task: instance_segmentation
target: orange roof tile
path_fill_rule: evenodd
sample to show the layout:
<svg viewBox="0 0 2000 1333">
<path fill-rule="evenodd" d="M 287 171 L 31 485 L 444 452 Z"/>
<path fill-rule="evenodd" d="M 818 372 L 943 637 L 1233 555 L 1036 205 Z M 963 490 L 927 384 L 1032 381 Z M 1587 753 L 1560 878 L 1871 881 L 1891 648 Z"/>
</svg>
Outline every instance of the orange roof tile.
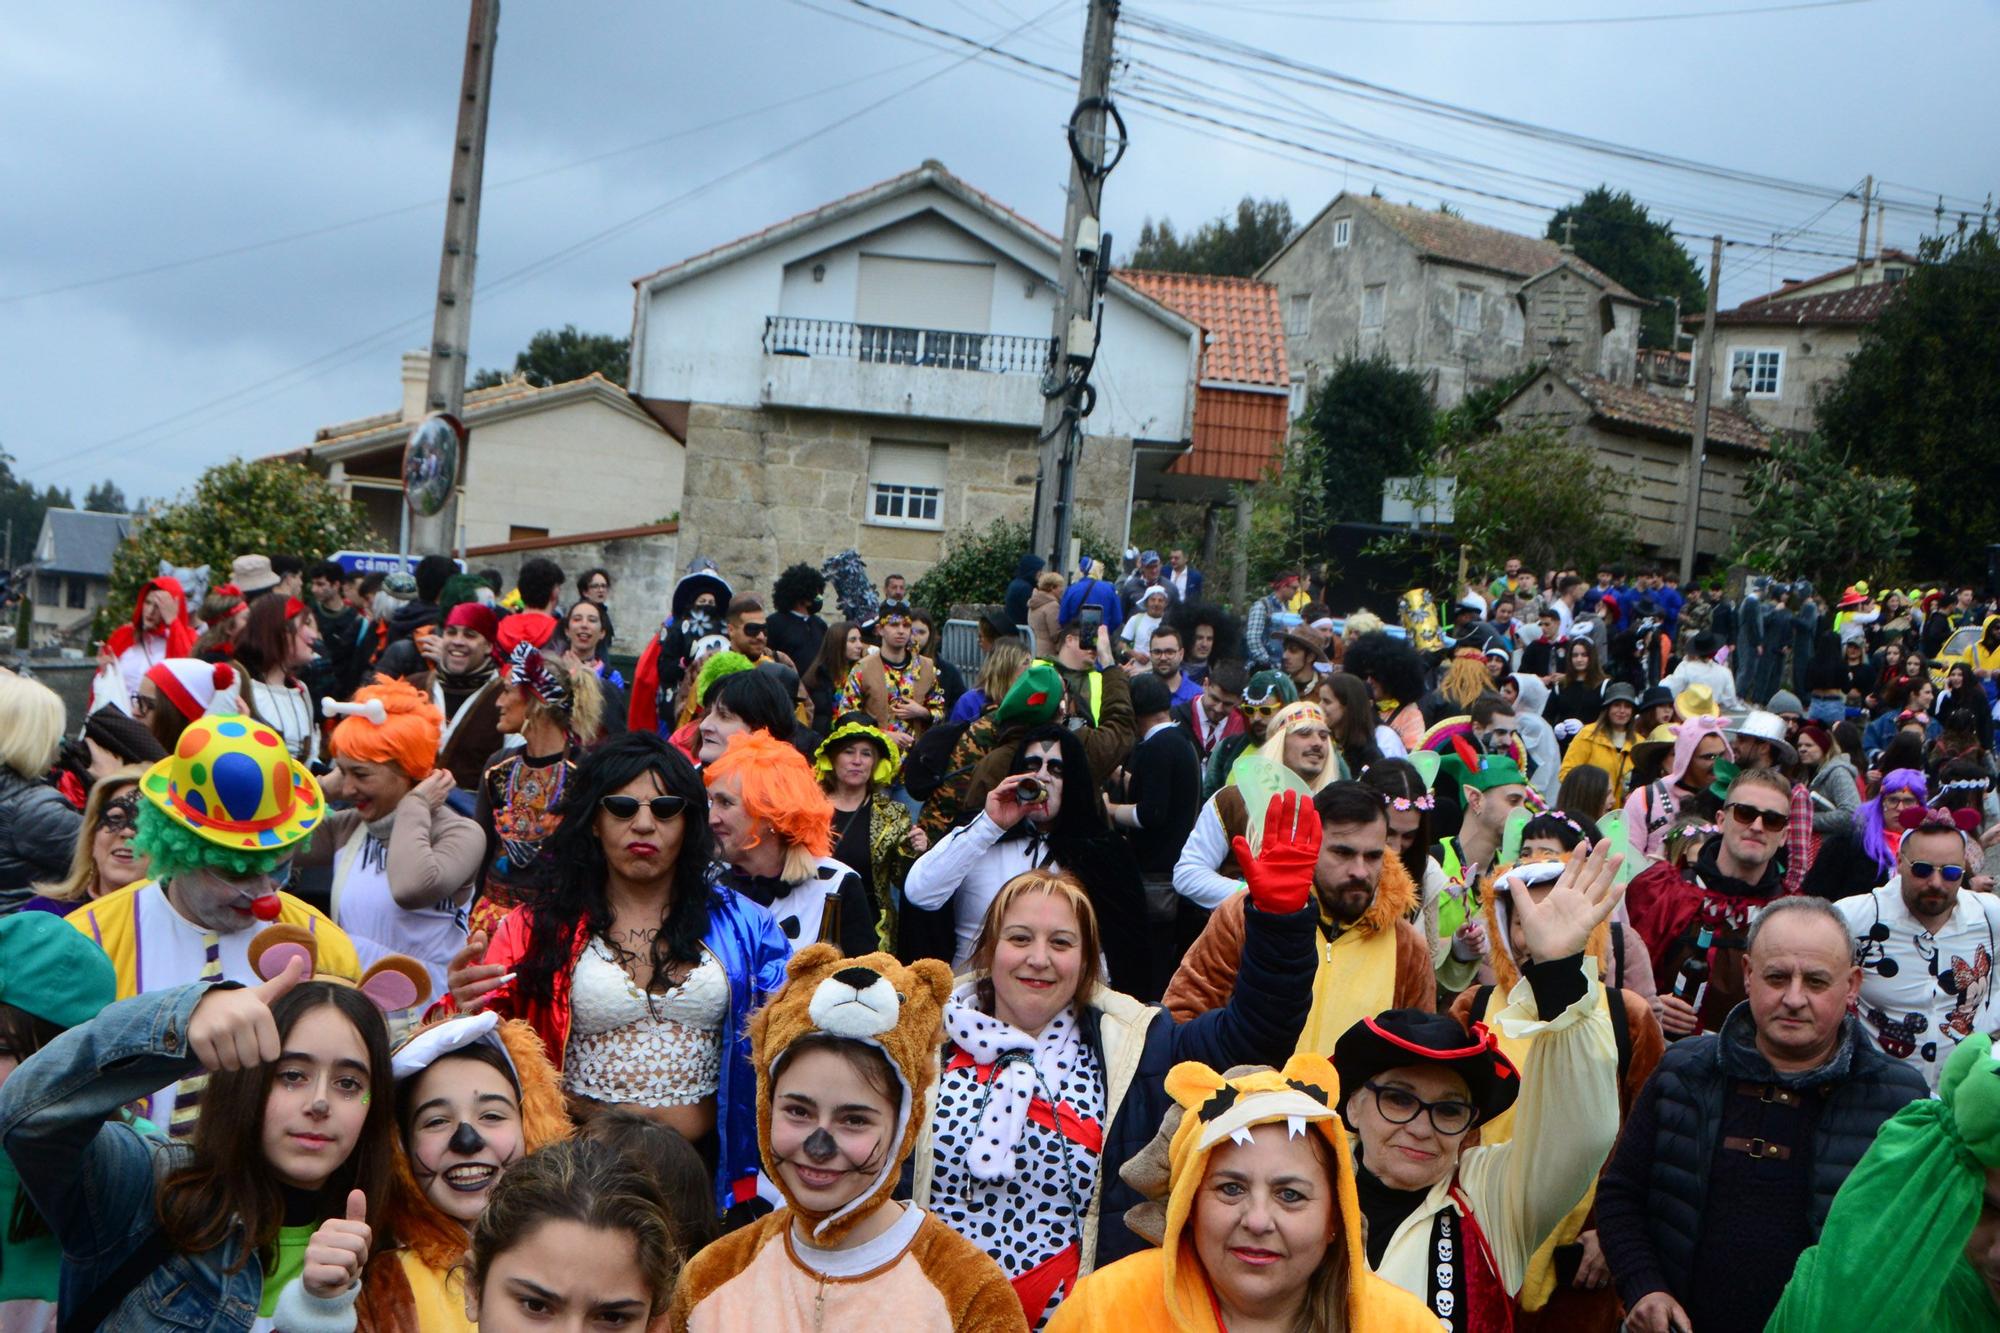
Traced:
<svg viewBox="0 0 2000 1333">
<path fill-rule="evenodd" d="M 1202 379 L 1290 388 L 1277 286 L 1252 279 L 1129 269 L 1119 269 L 1116 276 L 1132 288 L 1199 325 L 1209 337 L 1204 354 Z"/>
</svg>

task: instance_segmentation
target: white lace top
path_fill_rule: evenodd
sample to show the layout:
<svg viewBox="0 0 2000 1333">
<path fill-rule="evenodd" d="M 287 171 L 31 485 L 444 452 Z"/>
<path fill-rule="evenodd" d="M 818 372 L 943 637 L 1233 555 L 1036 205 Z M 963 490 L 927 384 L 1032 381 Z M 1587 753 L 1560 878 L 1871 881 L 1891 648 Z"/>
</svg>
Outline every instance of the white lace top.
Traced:
<svg viewBox="0 0 2000 1333">
<path fill-rule="evenodd" d="M 635 985 L 602 940 L 593 939 L 577 962 L 572 980 L 570 1034 L 563 1073 L 568 1090 L 600 1101 L 662 1107 L 693 1104 L 713 1095 L 718 1088 L 724 1024 L 729 1006 L 729 978 L 718 961 L 710 954 L 676 987 L 649 996 Z"/>
</svg>

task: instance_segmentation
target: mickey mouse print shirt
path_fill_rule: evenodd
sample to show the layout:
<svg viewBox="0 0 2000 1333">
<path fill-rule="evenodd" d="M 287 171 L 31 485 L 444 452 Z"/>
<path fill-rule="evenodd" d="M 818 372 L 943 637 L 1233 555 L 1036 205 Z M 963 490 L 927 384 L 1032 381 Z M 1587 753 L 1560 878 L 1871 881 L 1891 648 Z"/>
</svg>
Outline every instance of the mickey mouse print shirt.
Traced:
<svg viewBox="0 0 2000 1333">
<path fill-rule="evenodd" d="M 1936 933 L 1928 932 L 1909 911 L 1897 876 L 1870 893 L 1843 898 L 1834 905 L 1847 921 L 1863 973 L 1858 1006 L 1860 1025 L 1877 1049 L 1916 1068 L 1935 1095 L 1942 1067 L 1962 1039 L 1977 1031 L 1992 1031 L 1999 1019 L 1994 1014 L 1992 973 L 1995 953 L 2000 951 L 2000 896 L 1961 889 L 1954 912 Z"/>
</svg>

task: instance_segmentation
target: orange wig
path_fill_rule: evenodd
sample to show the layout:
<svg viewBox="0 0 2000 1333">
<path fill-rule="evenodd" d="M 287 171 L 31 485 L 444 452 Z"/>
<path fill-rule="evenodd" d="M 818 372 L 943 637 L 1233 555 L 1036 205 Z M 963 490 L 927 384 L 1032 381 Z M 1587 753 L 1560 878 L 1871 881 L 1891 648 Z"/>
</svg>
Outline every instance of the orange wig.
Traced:
<svg viewBox="0 0 2000 1333">
<path fill-rule="evenodd" d="M 346 714 L 332 732 L 331 745 L 333 755 L 359 761 L 395 766 L 414 782 L 428 776 L 434 769 L 444 718 L 429 696 L 401 679 L 385 678 L 355 691 L 351 703 L 341 708 Z M 380 704 L 380 722 L 374 720 L 376 702 Z"/>
<path fill-rule="evenodd" d="M 833 807 L 817 781 L 811 763 L 793 746 L 762 731 L 745 731 L 732 736 L 723 755 L 704 768 L 704 783 L 711 788 L 723 778 L 739 778 L 742 804 L 750 817 L 767 823 L 789 847 L 801 849 L 816 859 L 830 854 Z"/>
</svg>

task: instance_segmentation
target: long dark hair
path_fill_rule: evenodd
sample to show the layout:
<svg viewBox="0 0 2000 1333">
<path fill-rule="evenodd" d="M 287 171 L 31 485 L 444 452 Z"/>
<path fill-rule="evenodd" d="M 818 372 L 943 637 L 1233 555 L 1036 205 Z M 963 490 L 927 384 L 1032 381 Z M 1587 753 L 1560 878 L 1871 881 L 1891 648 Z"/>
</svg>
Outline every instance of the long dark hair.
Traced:
<svg viewBox="0 0 2000 1333">
<path fill-rule="evenodd" d="M 1069 728 L 1059 723 L 1048 723 L 1029 730 L 1019 741 L 1009 775 L 1025 771 L 1026 750 L 1032 745 L 1056 741 L 1064 771 L 1062 798 L 1056 818 L 1045 831 L 1060 863 L 1068 865 L 1064 847 L 1075 840 L 1103 836 L 1108 830 L 1099 796 L 1099 786 L 1081 742 Z"/>
<path fill-rule="evenodd" d="M 628 732 L 610 739 L 585 756 L 570 779 L 558 812 L 560 823 L 548 842 L 556 873 L 551 890 L 529 905 L 530 946 L 517 967 L 519 995 L 529 1005 L 552 1002 L 556 974 L 570 966 L 576 928 L 581 923 L 592 937 L 605 935 L 611 928 L 611 913 L 605 890 L 609 867 L 595 827 L 600 801 L 645 774 L 652 774 L 665 794 L 684 798 L 682 839 L 673 875 L 672 900 L 650 949 L 654 989 L 666 987 L 673 964 L 698 964 L 708 925 L 709 866 L 713 854 L 706 791 L 698 774 L 682 753 L 652 732 Z"/>
<path fill-rule="evenodd" d="M 285 664 L 288 641 L 292 634 L 294 621 L 311 613 L 309 608 L 301 607 L 296 617 L 285 614 L 292 600 L 273 590 L 253 601 L 245 624 L 235 643 L 234 657 L 249 678 L 261 681 L 267 672 L 274 669 L 291 670 Z M 247 680 L 243 688 L 244 704 L 248 706 L 251 694 Z"/>
<path fill-rule="evenodd" d="M 1337 671 L 1326 679 L 1325 685 L 1342 706 L 1341 724 L 1333 730 L 1333 740 L 1352 774 L 1357 774 L 1382 758 L 1374 736 L 1378 717 L 1371 693 L 1365 681 L 1349 672 Z"/>
<path fill-rule="evenodd" d="M 211 1073 L 203 1092 L 189 1160 L 158 1187 L 157 1214 L 161 1232 L 176 1253 L 197 1254 L 221 1246 L 240 1222 L 246 1242 L 235 1269 L 276 1240 L 285 1213 L 284 1186 L 264 1158 L 261 1129 L 276 1063 Z M 325 1005 L 336 1009 L 358 1031 L 369 1060 L 370 1099 L 362 1129 L 349 1156 L 320 1189 L 341 1210 L 351 1189 L 363 1189 L 368 1201 L 370 1225 L 383 1235 L 387 1220 L 380 1213 L 388 1196 L 394 1158 L 399 1151 L 389 1041 L 382 1012 L 354 986 L 320 981 L 301 982 L 270 1006 L 281 1041 L 305 1015 Z"/>
<path fill-rule="evenodd" d="M 830 625 L 822 640 L 819 654 L 805 669 L 804 682 L 809 689 L 826 688 L 836 690 L 846 682 L 848 673 L 853 665 L 845 660 L 848 633 L 860 628 L 856 622 L 841 619 Z"/>
<path fill-rule="evenodd" d="M 1385 804 L 1390 800 L 1403 799 L 1414 803 L 1429 795 L 1429 791 L 1417 769 L 1405 759 L 1378 759 L 1359 774 L 1358 781 L 1382 797 Z M 1409 848 L 1400 851 L 1401 858 L 1414 883 L 1421 886 L 1426 875 L 1432 840 L 1432 810 L 1419 808 L 1416 836 Z"/>
</svg>

